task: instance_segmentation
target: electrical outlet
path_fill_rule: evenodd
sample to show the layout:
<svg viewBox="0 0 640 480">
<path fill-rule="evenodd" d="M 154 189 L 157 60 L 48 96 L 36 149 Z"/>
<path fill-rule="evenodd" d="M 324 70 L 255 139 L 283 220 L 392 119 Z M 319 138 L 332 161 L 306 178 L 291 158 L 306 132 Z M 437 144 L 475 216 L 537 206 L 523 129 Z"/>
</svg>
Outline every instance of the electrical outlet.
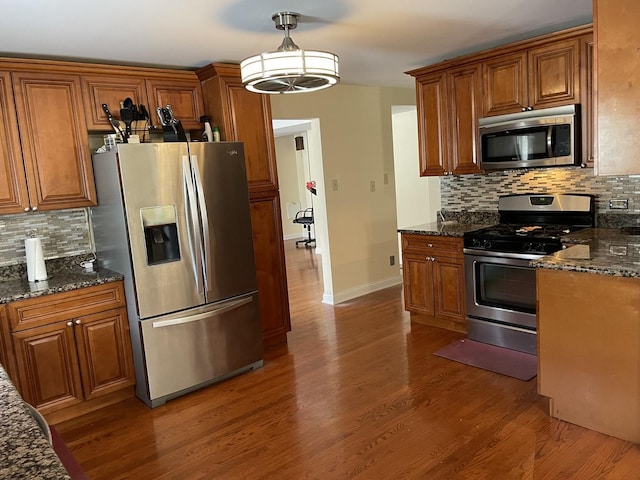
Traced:
<svg viewBox="0 0 640 480">
<path fill-rule="evenodd" d="M 389 175 L 388 173 L 384 173 L 383 179 L 384 179 L 383 181 L 384 185 L 388 185 L 389 183 Z"/>
<path fill-rule="evenodd" d="M 375 192 L 376 188 L 375 182 L 376 181 L 372 180 L 370 182 L 370 192 Z"/>
<path fill-rule="evenodd" d="M 393 255 L 392 254 L 389 258 L 389 264 L 390 266 L 394 266 L 395 264 L 395 256 Z"/>
<path fill-rule="evenodd" d="M 628 209 L 628 199 L 610 199 L 609 202 L 609 208 L 612 209 Z"/>
<path fill-rule="evenodd" d="M 338 179 L 332 179 L 332 191 L 338 191 Z"/>
</svg>

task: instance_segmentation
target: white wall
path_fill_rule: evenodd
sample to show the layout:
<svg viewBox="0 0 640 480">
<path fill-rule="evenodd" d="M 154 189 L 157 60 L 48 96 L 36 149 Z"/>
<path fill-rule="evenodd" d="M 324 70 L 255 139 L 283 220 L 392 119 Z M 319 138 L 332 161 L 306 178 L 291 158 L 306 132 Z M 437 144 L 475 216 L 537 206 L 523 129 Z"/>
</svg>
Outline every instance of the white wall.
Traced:
<svg viewBox="0 0 640 480">
<path fill-rule="evenodd" d="M 294 136 L 291 135 L 275 137 L 275 142 L 281 209 L 283 231 L 283 235 L 285 239 L 297 238 L 303 235 L 301 226 L 292 223 L 295 213 L 303 208 L 303 201 L 300 197 L 299 190 L 299 183 Z"/>
<path fill-rule="evenodd" d="M 417 117 L 416 106 L 395 106 L 393 110 L 393 136 L 397 218 L 398 229 L 436 221 L 437 212 L 440 208 L 440 182 L 439 177 L 420 177 L 419 170 Z"/>
<path fill-rule="evenodd" d="M 415 104 L 415 92 L 411 89 L 368 87 L 340 85 L 326 90 L 298 95 L 275 95 L 271 97 L 272 115 L 275 119 L 316 118 L 322 130 L 321 146 L 323 166 L 323 182 L 319 181 L 318 196 L 325 200 L 328 244 L 323 251 L 323 262 L 328 259 L 332 282 L 328 282 L 325 275 L 325 302 L 339 303 L 348 299 L 401 282 L 398 263 L 389 266 L 389 256 L 394 255 L 398 258 L 392 128 L 392 105 Z M 375 191 L 371 191 L 371 181 Z"/>
</svg>

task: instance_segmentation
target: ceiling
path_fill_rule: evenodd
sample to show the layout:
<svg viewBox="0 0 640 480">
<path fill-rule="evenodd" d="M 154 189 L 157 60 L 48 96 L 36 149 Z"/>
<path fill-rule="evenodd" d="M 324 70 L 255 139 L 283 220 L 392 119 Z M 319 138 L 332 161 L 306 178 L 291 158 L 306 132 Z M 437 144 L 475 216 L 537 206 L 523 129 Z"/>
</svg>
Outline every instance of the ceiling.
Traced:
<svg viewBox="0 0 640 480">
<path fill-rule="evenodd" d="M 592 21 L 592 0 L 301 0 L 112 0 L 100 3 L 83 0 L 29 0 L 28 7 L 24 0 L 3 0 L 0 21 L 0 55 L 70 59 L 155 66 L 195 68 L 219 61 L 239 62 L 246 57 L 262 52 L 276 50 L 284 37 L 271 20 L 272 13 L 291 10 L 301 14 L 297 28 L 291 32 L 291 37 L 300 48 L 330 51 L 339 55 L 342 83 L 361 85 L 413 87 L 413 80 L 402 72 L 462 54 Z"/>
</svg>

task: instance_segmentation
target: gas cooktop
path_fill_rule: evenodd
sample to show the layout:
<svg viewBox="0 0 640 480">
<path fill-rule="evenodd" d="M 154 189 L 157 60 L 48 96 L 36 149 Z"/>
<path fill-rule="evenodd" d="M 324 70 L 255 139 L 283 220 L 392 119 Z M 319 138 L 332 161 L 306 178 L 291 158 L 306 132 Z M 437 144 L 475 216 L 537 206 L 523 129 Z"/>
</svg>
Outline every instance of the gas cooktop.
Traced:
<svg viewBox="0 0 640 480">
<path fill-rule="evenodd" d="M 582 194 L 518 194 L 499 197 L 500 224 L 473 231 L 464 233 L 464 249 L 470 249 L 499 252 L 532 254 L 548 254 L 562 249 L 562 237 L 586 227 L 593 226 L 595 217 L 593 196 Z"/>
</svg>

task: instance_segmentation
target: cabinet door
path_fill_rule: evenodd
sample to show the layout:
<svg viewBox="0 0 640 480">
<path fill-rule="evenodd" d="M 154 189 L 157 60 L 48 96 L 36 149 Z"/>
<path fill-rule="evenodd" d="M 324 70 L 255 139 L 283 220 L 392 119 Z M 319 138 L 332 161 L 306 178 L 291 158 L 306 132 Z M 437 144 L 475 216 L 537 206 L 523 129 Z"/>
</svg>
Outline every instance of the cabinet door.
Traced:
<svg viewBox="0 0 640 480">
<path fill-rule="evenodd" d="M 478 123 L 482 107 L 481 94 L 482 89 L 481 82 L 481 65 L 477 64 L 449 70 L 447 75 L 448 79 L 449 142 L 451 149 L 449 172 L 455 174 L 462 174 L 477 173 L 481 171 L 478 165 L 479 145 Z"/>
<path fill-rule="evenodd" d="M 278 190 L 277 173 L 270 101 L 268 95 L 257 94 L 246 90 L 241 82 L 239 69 L 232 70 L 225 68 L 219 79 L 223 106 L 224 139 L 245 142 L 245 151 L 248 181 L 250 192 L 273 190 Z"/>
<path fill-rule="evenodd" d="M 276 192 L 260 196 L 254 195 L 250 202 L 252 226 L 257 276 L 259 304 L 263 335 L 263 342 L 265 347 L 280 343 L 286 342 L 286 333 L 291 330 L 285 262 L 279 196 Z"/>
<path fill-rule="evenodd" d="M 0 72 L 0 167 L 2 171 L 0 178 L 0 214 L 15 213 L 20 213 L 29 208 L 28 194 L 17 121 L 10 74 L 6 72 Z"/>
<path fill-rule="evenodd" d="M 17 332 L 12 334 L 21 388 L 20 392 L 24 400 L 46 413 L 51 410 L 67 407 L 81 402 L 83 397 L 78 361 L 75 344 L 73 322 L 59 322 L 49 325 Z"/>
<path fill-rule="evenodd" d="M 594 81 L 594 46 L 593 35 L 588 35 L 581 38 L 581 95 L 582 115 L 581 119 L 582 127 L 582 162 L 587 167 L 593 167 L 595 163 L 595 136 Z"/>
<path fill-rule="evenodd" d="M 574 103 L 578 103 L 580 99 L 579 63 L 580 55 L 578 39 L 559 42 L 529 50 L 528 63 L 529 105 L 535 108 L 543 108 Z"/>
<path fill-rule="evenodd" d="M 413 313 L 426 314 L 430 316 L 435 316 L 436 312 L 434 290 L 434 263 L 429 255 L 423 254 L 407 253 L 403 255 L 403 280 L 405 309 Z"/>
<path fill-rule="evenodd" d="M 135 105 L 143 104 L 148 108 L 145 80 L 143 77 L 115 76 L 102 75 L 90 76 L 84 75 L 82 79 L 82 83 L 87 125 L 88 131 L 111 131 L 112 127 L 101 105 L 106 103 L 114 118 L 119 118 L 120 103 L 127 98 L 131 98 Z"/>
<path fill-rule="evenodd" d="M 527 77 L 527 52 L 519 52 L 488 60 L 483 63 L 484 116 L 498 115 L 522 111 L 528 106 Z"/>
<path fill-rule="evenodd" d="M 170 104 L 176 119 L 181 121 L 184 130 L 202 130 L 202 125 L 199 118 L 204 115 L 201 88 L 200 83 L 194 75 L 194 80 L 174 79 L 148 79 L 146 83 L 149 102 L 148 109 L 155 126 L 157 117 L 156 112 L 157 107 L 163 107 Z"/>
<path fill-rule="evenodd" d="M 96 198 L 91 159 L 89 149 L 81 90 L 80 76 L 54 73 L 19 72 L 12 75 L 18 121 L 29 192 L 31 209 L 49 210 L 90 206 L 96 204 Z"/>
<path fill-rule="evenodd" d="M 640 43 L 640 31 L 637 20 L 640 16 L 640 2 L 632 0 L 622 0 L 611 2 L 596 0 L 594 4 L 594 24 L 596 28 L 596 71 L 597 153 L 596 171 L 598 175 L 640 175 L 640 162 L 637 156 L 637 137 L 640 130 L 640 87 L 637 80 L 640 76 L 640 63 L 638 59 L 638 47 Z"/>
<path fill-rule="evenodd" d="M 449 317 L 464 324 L 466 315 L 464 287 L 464 258 L 444 257 L 437 256 L 434 265 L 434 279 L 436 294 L 436 315 L 442 317 Z"/>
<path fill-rule="evenodd" d="M 447 95 L 447 79 L 445 71 L 436 74 L 418 77 L 416 81 L 418 126 L 420 169 L 420 176 L 442 176 L 447 171 L 449 160 Z"/>
<path fill-rule="evenodd" d="M 125 307 L 79 318 L 74 321 L 77 348 L 85 400 L 104 395 L 134 384 L 134 374 L 127 316 Z"/>
</svg>

